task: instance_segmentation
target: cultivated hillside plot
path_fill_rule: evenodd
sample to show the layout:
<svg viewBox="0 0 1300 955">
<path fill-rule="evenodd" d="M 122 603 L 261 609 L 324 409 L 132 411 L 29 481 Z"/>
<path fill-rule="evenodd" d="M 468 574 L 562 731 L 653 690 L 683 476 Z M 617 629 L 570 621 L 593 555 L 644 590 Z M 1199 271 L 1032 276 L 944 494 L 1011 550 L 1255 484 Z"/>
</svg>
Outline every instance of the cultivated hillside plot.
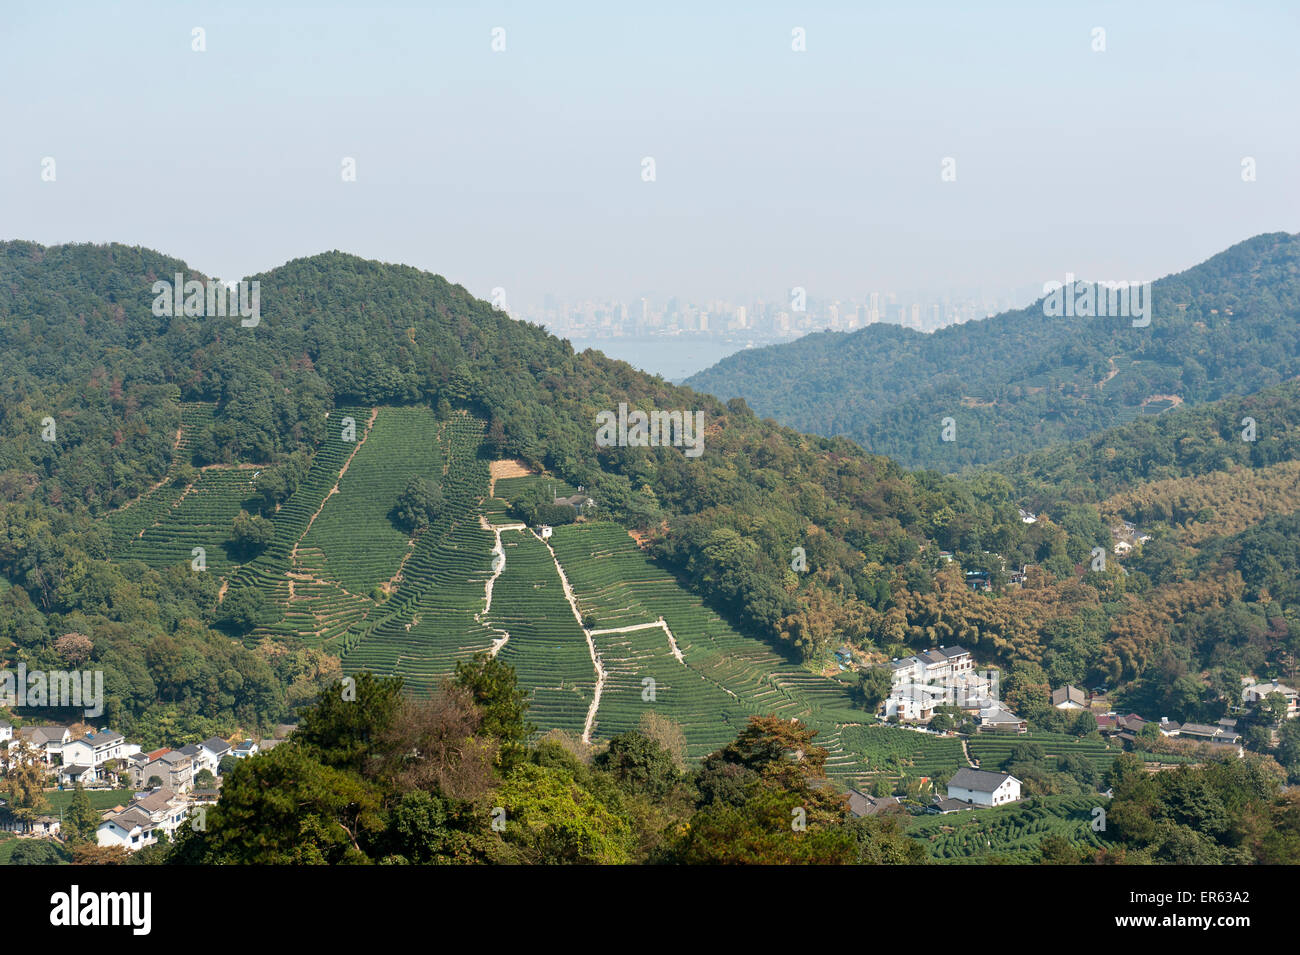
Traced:
<svg viewBox="0 0 1300 955">
<path fill-rule="evenodd" d="M 576 490 L 556 477 L 500 467 L 494 483 L 483 450 L 486 422 L 461 412 L 440 422 L 430 408 L 346 406 L 333 410 L 307 475 L 271 515 L 275 537 L 262 552 L 239 563 L 226 547 L 237 512 L 259 508 L 253 480 L 260 465 L 208 467 L 187 487 L 174 481 L 176 466 L 149 493 L 107 517 L 117 557 L 140 559 L 158 568 L 189 561 L 195 545 L 207 549 L 208 572 L 221 576 L 224 588 L 254 588 L 266 598 L 266 615 L 246 638 L 250 643 L 271 639 L 322 647 L 341 656 L 344 671 L 400 676 L 411 694 L 425 696 L 475 652 L 490 651 L 512 664 L 532 699 L 529 717 L 541 732 L 558 729 L 598 742 L 636 727 L 643 713 L 652 710 L 681 724 L 693 760 L 732 740 L 750 715 L 772 713 L 806 722 L 830 752 L 827 771 L 848 781 L 933 774 L 966 765 L 959 743 L 877 725 L 852 701 L 849 685 L 808 672 L 760 641 L 740 634 L 643 552 L 623 527 L 603 521 L 556 527 L 549 541 L 504 516 L 511 500 L 542 487 L 562 497 Z M 412 476 L 419 476 L 441 493 L 443 509 L 430 526 L 414 536 L 395 527 L 389 515 Z M 210 404 L 184 406 L 178 460 L 213 413 Z"/>
<path fill-rule="evenodd" d="M 166 484 L 132 507 L 123 510 L 110 520 L 118 559 L 140 560 L 156 569 L 192 561 L 194 547 L 203 547 L 208 572 L 223 574 L 236 567 L 235 555 L 228 549 L 231 525 L 241 510 L 255 510 L 254 470 L 246 467 L 209 467 L 200 472 L 194 483 L 182 489 Z"/>
<path fill-rule="evenodd" d="M 432 483 L 440 483 L 443 467 L 436 417 L 428 408 L 381 408 L 371 429 L 338 482 L 338 494 L 331 495 L 303 542 L 303 547 L 321 552 L 323 573 L 356 593 L 364 593 L 392 579 L 411 548 L 410 535 L 394 526 L 389 515 L 410 478 L 421 477 Z"/>
</svg>

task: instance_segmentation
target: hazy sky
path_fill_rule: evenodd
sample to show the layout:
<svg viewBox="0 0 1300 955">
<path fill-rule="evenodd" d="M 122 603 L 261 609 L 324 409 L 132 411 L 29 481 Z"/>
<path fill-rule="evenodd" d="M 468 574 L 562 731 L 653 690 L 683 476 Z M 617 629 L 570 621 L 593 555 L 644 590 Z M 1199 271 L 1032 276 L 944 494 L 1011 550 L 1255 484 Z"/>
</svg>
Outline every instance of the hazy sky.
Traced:
<svg viewBox="0 0 1300 955">
<path fill-rule="evenodd" d="M 0 238 L 139 243 L 178 256 L 207 273 L 231 279 L 330 248 L 431 269 L 483 296 L 501 285 L 514 305 L 551 293 L 570 298 L 658 291 L 696 298 L 774 295 L 801 284 L 814 296 L 857 296 L 874 289 L 1022 286 L 1062 278 L 1156 279 L 1261 231 L 1300 231 L 1300 3 L 1293 2 L 757 3 L 622 3 L 63 2 L 6 0 L 0 7 Z M 357 182 L 342 182 L 342 157 L 356 158 Z M 943 157 L 956 159 L 956 182 L 940 181 Z M 1242 182 L 1241 161 L 1256 160 L 1257 182 Z M 205 29 L 206 53 L 192 51 L 192 28 Z M 492 28 L 505 28 L 505 52 L 492 52 Z M 56 181 L 41 181 L 43 157 L 54 157 Z M 806 52 L 791 50 L 793 28 L 806 30 Z M 656 181 L 642 181 L 645 156 L 655 158 Z M 1105 28 L 1105 52 L 1094 52 L 1093 28 Z"/>
</svg>

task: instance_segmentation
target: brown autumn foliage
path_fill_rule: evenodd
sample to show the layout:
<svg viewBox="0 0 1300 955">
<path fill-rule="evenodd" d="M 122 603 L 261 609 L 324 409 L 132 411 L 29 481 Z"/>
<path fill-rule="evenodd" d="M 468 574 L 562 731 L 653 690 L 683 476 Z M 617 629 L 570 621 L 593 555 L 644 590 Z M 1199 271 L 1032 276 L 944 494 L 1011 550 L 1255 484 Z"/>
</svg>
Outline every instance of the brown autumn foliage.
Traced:
<svg viewBox="0 0 1300 955">
<path fill-rule="evenodd" d="M 1114 680 L 1139 675 L 1159 649 L 1168 641 L 1171 628 L 1188 615 L 1224 605 L 1242 596 L 1245 586 L 1240 574 L 1234 571 L 1220 575 L 1207 575 L 1154 588 L 1140 597 L 1127 596 L 1130 609 L 1113 620 L 1102 653 L 1100 667 Z"/>
<path fill-rule="evenodd" d="M 391 754 L 388 765 L 382 770 L 403 791 L 418 789 L 439 792 L 457 800 L 473 800 L 496 785 L 494 766 L 497 750 L 497 741 L 479 733 L 483 717 L 468 691 L 445 682 L 438 693 L 428 700 L 405 699 L 400 705 L 392 724 L 377 747 L 378 751 Z"/>
<path fill-rule="evenodd" d="M 1129 519 L 1141 526 L 1169 523 L 1182 543 L 1196 545 L 1212 537 L 1237 534 L 1273 515 L 1291 513 L 1300 508 L 1300 461 L 1287 461 L 1259 468 L 1238 468 L 1141 484 L 1107 499 L 1098 508 L 1109 520 Z"/>
<path fill-rule="evenodd" d="M 90 658 L 94 645 L 89 637 L 76 631 L 64 634 L 55 641 L 55 650 L 69 666 L 76 667 L 80 665 Z"/>
<path fill-rule="evenodd" d="M 120 846 L 101 846 L 87 842 L 78 844 L 73 847 L 71 865 L 119 865 L 124 864 L 128 861 L 130 854 L 126 849 Z"/>
</svg>

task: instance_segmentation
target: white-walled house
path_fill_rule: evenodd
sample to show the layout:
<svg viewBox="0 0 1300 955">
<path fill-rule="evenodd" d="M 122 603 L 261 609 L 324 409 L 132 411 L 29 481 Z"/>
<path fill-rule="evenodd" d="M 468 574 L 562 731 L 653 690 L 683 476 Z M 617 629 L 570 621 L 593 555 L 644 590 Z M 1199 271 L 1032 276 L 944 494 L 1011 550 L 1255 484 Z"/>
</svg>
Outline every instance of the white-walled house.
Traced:
<svg viewBox="0 0 1300 955">
<path fill-rule="evenodd" d="M 962 768 L 950 778 L 947 787 L 948 798 L 958 800 L 980 806 L 992 807 L 1018 801 L 1021 797 L 1021 782 L 1016 778 L 1008 774 L 968 768 Z"/>
<path fill-rule="evenodd" d="M 60 725 L 44 725 L 42 726 L 25 726 L 17 731 L 17 736 L 24 740 L 37 754 L 46 765 L 54 766 L 59 764 L 62 747 L 72 737 L 68 727 Z"/>
<path fill-rule="evenodd" d="M 243 759 L 251 757 L 255 755 L 260 751 L 260 747 L 258 743 L 251 739 L 246 739 L 235 747 L 232 754 L 239 759 Z"/>
<path fill-rule="evenodd" d="M 212 759 L 212 754 L 200 744 L 189 744 L 180 748 L 177 752 L 184 756 L 188 756 L 193 762 L 193 775 L 197 776 L 205 768 L 215 776 L 217 772 L 216 761 Z"/>
<path fill-rule="evenodd" d="M 129 747 L 122 734 L 111 730 L 105 730 L 98 733 L 90 732 L 83 737 L 64 743 L 61 749 L 62 765 L 60 776 L 70 782 L 80 781 L 86 784 L 100 779 L 102 766 L 110 760 L 125 760 L 129 754 Z"/>
<path fill-rule="evenodd" d="M 1087 694 L 1081 689 L 1071 685 L 1067 685 L 1051 692 L 1051 700 L 1053 707 L 1062 710 L 1084 710 L 1089 708 Z"/>
<path fill-rule="evenodd" d="M 959 646 L 948 647 L 940 646 L 906 658 L 893 660 L 888 665 L 891 677 L 891 691 L 884 704 L 885 715 L 907 720 L 925 721 L 930 718 L 936 706 L 946 704 L 969 708 L 973 701 L 986 699 L 991 693 L 990 679 L 976 672 L 972 654 Z"/>
<path fill-rule="evenodd" d="M 914 721 L 928 721 L 933 715 L 935 706 L 946 704 L 948 693 L 944 687 L 933 687 L 920 684 L 907 684 L 893 690 L 884 703 L 884 715 L 888 717 L 897 715 L 901 720 Z"/>
<path fill-rule="evenodd" d="M 1290 719 L 1297 714 L 1298 706 L 1298 691 L 1273 680 L 1266 683 L 1251 683 L 1242 687 L 1242 701 L 1247 704 L 1254 704 L 1265 700 L 1270 693 L 1281 693 L 1286 698 L 1286 718 Z"/>
<path fill-rule="evenodd" d="M 0 720 L 0 743 L 4 743 L 13 740 L 13 728 L 11 724 L 6 721 Z"/>
<path fill-rule="evenodd" d="M 199 744 L 200 748 L 204 751 L 203 765 L 211 771 L 214 775 L 218 775 L 218 769 L 221 759 L 233 752 L 229 743 L 217 737 L 213 737 Z"/>
<path fill-rule="evenodd" d="M 944 682 L 960 678 L 974 670 L 974 662 L 970 653 L 959 646 L 947 647 L 941 646 L 891 664 L 895 687 L 905 682 L 929 683 Z"/>
<path fill-rule="evenodd" d="M 188 801 L 168 789 L 161 789 L 134 800 L 124 810 L 105 813 L 96 833 L 97 843 L 101 846 L 117 846 L 134 851 L 157 842 L 159 833 L 164 833 L 173 841 L 176 832 L 193 811 Z"/>
<path fill-rule="evenodd" d="M 117 846 L 133 852 L 157 841 L 152 822 L 147 814 L 137 809 L 126 809 L 120 812 L 108 814 L 97 828 L 96 834 L 97 844 L 102 847 Z"/>
</svg>

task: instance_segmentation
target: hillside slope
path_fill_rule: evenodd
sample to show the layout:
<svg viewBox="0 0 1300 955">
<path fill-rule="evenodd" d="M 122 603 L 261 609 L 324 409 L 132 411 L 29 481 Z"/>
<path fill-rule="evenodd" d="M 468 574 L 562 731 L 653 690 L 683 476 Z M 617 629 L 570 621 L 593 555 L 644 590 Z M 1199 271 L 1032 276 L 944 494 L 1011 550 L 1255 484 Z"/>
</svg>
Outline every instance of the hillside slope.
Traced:
<svg viewBox="0 0 1300 955">
<path fill-rule="evenodd" d="M 1150 325 L 1136 328 L 1128 317 L 1048 317 L 1041 300 L 1028 308 L 926 334 L 895 326 L 876 325 L 851 333 L 821 332 L 788 344 L 743 351 L 688 379 L 687 385 L 725 398 L 740 395 L 760 414 L 807 432 L 850 437 L 864 447 L 905 464 L 952 471 L 1088 435 L 1180 403 L 1191 405 L 1256 391 L 1300 374 L 1300 236 L 1274 232 L 1246 240 L 1194 267 L 1152 283 Z M 942 440 L 942 420 L 955 420 L 955 441 Z"/>
<path fill-rule="evenodd" d="M 0 359 L 12 373 L 0 386 L 0 500 L 32 502 L 94 517 L 114 511 L 172 479 L 175 468 L 246 465 L 270 471 L 256 478 L 264 508 L 282 504 L 327 440 L 327 415 L 338 409 L 419 403 L 467 413 L 484 422 L 487 454 L 520 458 L 590 492 L 600 502 L 601 516 L 639 530 L 692 587 L 746 631 L 815 657 L 860 628 L 868 600 L 879 602 L 882 570 L 910 561 L 931 535 L 926 515 L 955 512 L 967 525 L 1019 531 L 1013 510 L 929 477 L 919 483 L 888 459 L 865 454 L 849 443 L 808 436 L 759 420 L 742 401 L 722 403 L 590 351 L 579 353 L 538 327 L 514 320 L 436 275 L 332 252 L 294 261 L 260 275 L 260 322 L 248 328 L 236 317 L 154 315 L 154 282 L 205 278 L 183 263 L 147 250 L 116 245 L 44 247 L 11 241 L 0 245 Z M 620 409 L 691 412 L 704 416 L 703 453 L 689 456 L 682 447 L 597 446 L 597 414 Z M 218 525 L 249 504 L 221 491 L 222 474 L 205 472 L 193 510 L 210 498 Z M 807 574 L 790 571 L 796 546 L 810 554 Z M 314 534 L 338 532 L 327 507 Z M 183 404 L 194 425 L 177 448 Z"/>
<path fill-rule="evenodd" d="M 960 642 L 983 664 L 1006 667 L 1009 704 L 1051 729 L 1050 686 L 1108 681 L 1144 712 L 1198 720 L 1217 718 L 1244 672 L 1286 676 L 1300 614 L 1289 585 L 1291 509 L 1261 507 L 1294 486 L 1292 471 L 1273 467 L 1295 458 L 1293 386 L 1118 427 L 1085 443 L 961 477 L 905 470 L 842 439 L 814 438 L 757 418 L 742 400 L 721 403 L 520 324 L 434 275 L 331 252 L 262 274 L 260 324 L 245 328 L 236 317 L 154 316 L 151 283 L 184 265 L 139 248 L 0 246 L 0 348 L 9 367 L 0 414 L 0 651 L 6 662 L 58 668 L 64 635 L 87 634 L 106 677 L 110 718 L 125 730 L 182 726 L 195 734 L 280 720 L 340 671 L 399 674 L 420 694 L 474 651 L 496 649 L 533 692 L 540 724 L 599 739 L 638 718 L 645 677 L 664 684 L 659 704 L 695 730 L 695 754 L 731 734 L 744 714 L 765 710 L 796 715 L 822 730 L 840 772 L 953 767 L 957 752 L 866 732 L 829 651 L 847 642 L 872 660 Z M 621 407 L 702 413 L 703 449 L 598 445 L 597 413 Z M 548 549 L 532 532 L 502 528 L 551 488 L 586 491 L 598 504 L 575 529 L 559 525 Z M 1113 518 L 1152 521 L 1153 540 L 1094 571 L 1089 553 L 1113 546 Z M 1243 414 L 1258 418 L 1258 440 L 1245 447 L 1237 432 Z M 1213 474 L 1196 495 L 1177 482 Z"/>
</svg>

